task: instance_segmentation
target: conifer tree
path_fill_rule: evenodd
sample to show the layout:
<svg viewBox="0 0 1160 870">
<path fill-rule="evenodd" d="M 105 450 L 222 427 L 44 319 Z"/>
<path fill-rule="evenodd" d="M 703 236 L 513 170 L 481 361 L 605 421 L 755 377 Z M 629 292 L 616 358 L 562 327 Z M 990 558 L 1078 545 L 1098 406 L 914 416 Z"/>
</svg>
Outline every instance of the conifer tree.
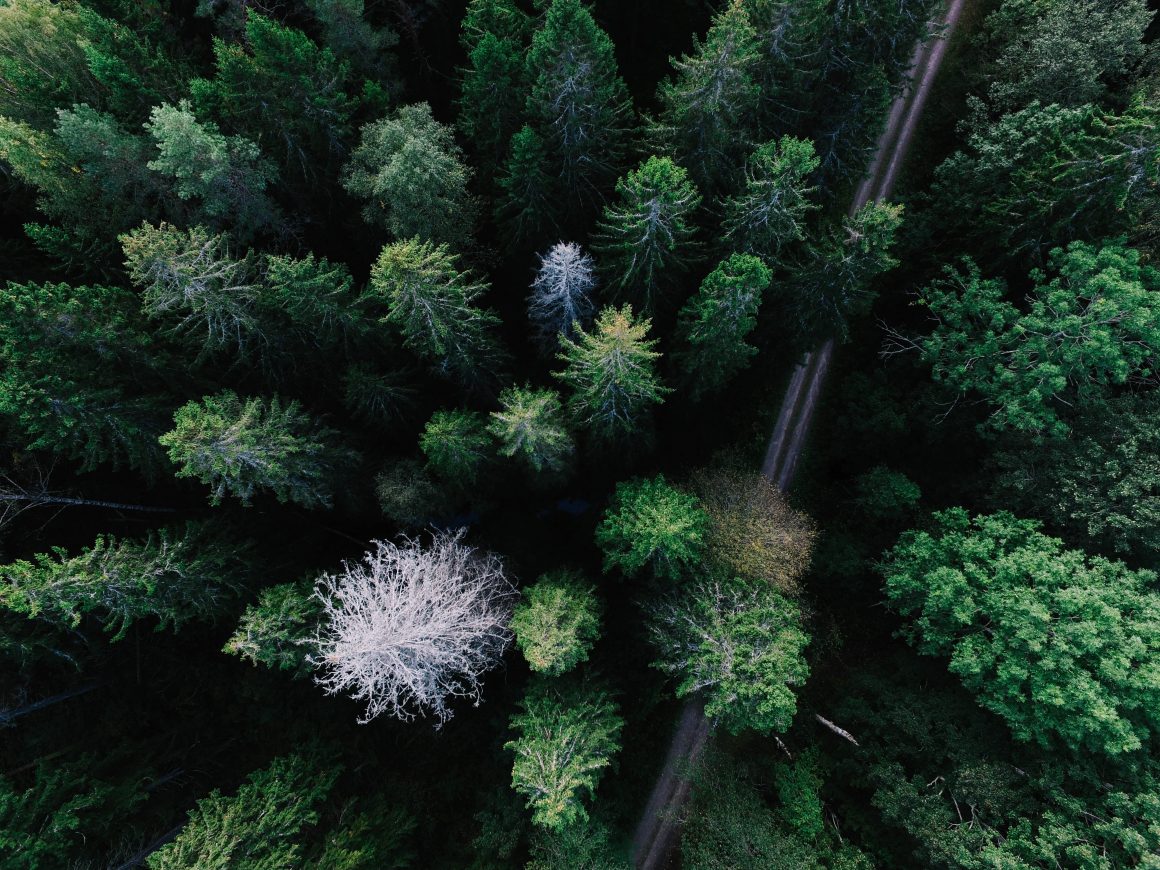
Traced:
<svg viewBox="0 0 1160 870">
<path fill-rule="evenodd" d="M 666 292 L 695 256 L 693 216 L 702 199 L 685 170 L 666 157 L 653 156 L 617 182 L 617 202 L 605 207 L 593 248 L 600 259 L 600 267 L 612 292 L 639 305 L 645 314 L 651 314 L 663 300 Z"/>
<path fill-rule="evenodd" d="M 551 0 L 527 56 L 527 72 L 531 87 L 525 114 L 546 145 L 551 174 L 559 179 L 564 201 L 557 203 L 555 213 L 562 223 L 576 223 L 562 220 L 578 207 L 583 213 L 601 201 L 604 192 L 618 175 L 627 146 L 633 113 L 627 89 L 618 72 L 612 42 L 580 0 Z"/>
<path fill-rule="evenodd" d="M 469 0 L 461 25 L 459 39 L 460 43 L 468 54 L 478 45 L 487 34 L 494 34 L 524 40 L 530 37 L 533 27 L 533 19 L 511 0 Z"/>
<path fill-rule="evenodd" d="M 346 264 L 308 254 L 304 257 L 267 254 L 261 260 L 260 305 L 264 313 L 276 311 L 289 322 L 286 331 L 293 332 L 295 344 L 331 352 L 351 349 L 374 331 L 357 309 L 352 277 Z"/>
<path fill-rule="evenodd" d="M 366 0 L 305 0 L 306 5 L 322 27 L 324 45 L 338 57 L 351 65 L 352 70 L 367 77 L 364 87 L 364 94 L 382 84 L 393 94 L 401 88 L 401 83 L 397 81 L 397 62 L 392 52 L 399 40 L 398 34 L 388 26 L 372 26 L 366 19 Z"/>
<path fill-rule="evenodd" d="M 293 677 L 305 677 L 311 670 L 309 658 L 313 649 L 313 641 L 322 617 L 322 606 L 309 582 L 276 585 L 262 590 L 257 602 L 249 605 L 240 618 L 237 629 L 223 647 L 223 652 L 237 656 L 254 664 L 292 673 Z"/>
<path fill-rule="evenodd" d="M 487 419 L 482 413 L 466 410 L 438 410 L 429 420 L 420 438 L 420 447 L 427 459 L 428 470 L 457 488 L 466 488 L 477 482 L 482 471 L 494 456 L 493 440 L 487 429 Z"/>
<path fill-rule="evenodd" d="M 228 494 L 248 506 L 257 490 L 270 490 L 280 502 L 291 502 L 307 508 L 332 506 L 336 476 L 355 459 L 355 453 L 334 443 L 337 433 L 318 424 L 295 401 L 283 402 L 277 397 L 243 399 L 228 390 L 184 405 L 174 414 L 174 428 L 159 439 L 178 468 L 177 477 L 193 477 L 210 486 L 210 504 L 219 505 Z"/>
<path fill-rule="evenodd" d="M 820 207 L 811 200 L 817 188 L 810 185 L 810 179 L 820 165 L 811 142 L 786 136 L 757 147 L 746 164 L 744 189 L 724 201 L 723 242 L 734 250 L 758 256 L 771 263 L 775 262 L 784 246 L 804 238 L 803 223 L 808 214 Z"/>
<path fill-rule="evenodd" d="M 638 433 L 646 421 L 649 406 L 661 403 L 669 390 L 662 385 L 655 371 L 655 361 L 660 355 L 654 348 L 657 340 L 646 338 L 650 320 L 635 321 L 630 305 L 621 308 L 607 307 L 600 312 L 591 331 L 580 330 L 575 339 L 564 338 L 558 359 L 565 363 L 564 370 L 554 374 L 572 390 L 566 404 L 575 421 L 600 441 L 624 440 Z"/>
<path fill-rule="evenodd" d="M 400 107 L 385 118 L 364 125 L 360 133 L 360 141 L 347 164 L 344 185 L 349 193 L 366 202 L 363 213 L 367 221 L 383 226 L 399 239 L 415 236 L 424 240 L 461 247 L 467 242 L 474 222 L 475 205 L 466 188 L 472 172 L 464 162 L 451 128 L 435 121 L 426 102 Z"/>
<path fill-rule="evenodd" d="M 486 285 L 457 267 L 457 258 L 444 243 L 437 246 L 428 241 L 410 239 L 385 246 L 372 267 L 370 281 L 360 300 L 361 305 L 401 331 L 405 345 L 440 371 L 466 385 L 488 384 L 503 363 L 503 351 L 494 335 L 500 319 L 490 310 L 479 308 L 474 301 L 487 290 Z"/>
<path fill-rule="evenodd" d="M 637 479 L 619 483 L 596 531 L 596 541 L 604 554 L 604 569 L 606 573 L 615 568 L 632 578 L 647 566 L 656 577 L 676 581 L 697 568 L 705 555 L 705 546 L 709 528 L 709 518 L 696 497 L 670 484 L 662 474 L 650 479 Z"/>
<path fill-rule="evenodd" d="M 21 560 L 0 567 L 0 606 L 31 618 L 47 621 L 61 630 L 76 628 L 86 616 L 93 615 L 112 636 L 110 641 L 122 640 L 132 625 L 142 619 L 157 619 L 157 630 L 181 627 L 186 621 L 215 619 L 236 592 L 246 571 L 245 548 L 205 523 L 191 523 L 179 529 L 161 529 L 138 542 L 99 536 L 93 546 L 70 558 L 63 549 L 36 555 L 32 561 Z"/>
<path fill-rule="evenodd" d="M 616 705 L 604 690 L 585 687 L 581 690 L 563 693 L 543 682 L 536 682 L 521 704 L 521 711 L 511 718 L 510 727 L 518 736 L 504 746 L 516 755 L 512 773 L 513 788 L 527 799 L 534 824 L 557 831 L 588 818 L 583 798 L 593 796 L 600 779 L 619 748 L 619 738 L 623 723 Z"/>
<path fill-rule="evenodd" d="M 729 4 L 715 16 L 703 42 L 695 39 L 692 54 L 671 61 L 675 69 L 674 78 L 661 83 L 658 92 L 661 111 L 650 132 L 651 139 L 666 153 L 687 169 L 700 190 L 710 196 L 733 186 L 742 157 L 748 150 L 756 133 L 755 126 L 759 92 L 754 76 L 759 59 L 758 36 L 749 19 L 743 0 L 730 0 Z"/>
<path fill-rule="evenodd" d="M 743 0 L 750 22 L 756 33 L 758 56 L 754 77 L 759 87 L 759 124 L 763 137 L 779 137 L 804 128 L 809 110 L 809 99 L 825 61 L 825 42 L 829 32 L 831 18 L 828 0 Z"/>
<path fill-rule="evenodd" d="M 548 170 L 548 152 L 544 141 L 531 126 L 525 125 L 511 139 L 510 154 L 498 179 L 500 190 L 495 209 L 497 219 L 506 227 L 508 236 L 507 247 L 513 249 L 530 242 L 536 242 L 554 233 L 561 222 L 559 199 L 560 180 Z"/>
<path fill-rule="evenodd" d="M 558 348 L 558 336 L 573 337 L 576 324 L 583 328 L 589 325 L 594 308 L 591 296 L 596 284 L 593 259 L 576 244 L 559 242 L 540 257 L 540 266 L 532 285 L 532 292 L 528 300 L 529 317 L 536 330 L 537 338 L 544 347 Z"/>
<path fill-rule="evenodd" d="M 499 398 L 501 410 L 492 412 L 488 430 L 498 443 L 500 455 L 518 459 L 536 474 L 561 472 L 567 468 L 575 452 L 575 445 L 564 421 L 563 407 L 558 393 L 554 390 L 513 387 L 502 390 Z"/>
<path fill-rule="evenodd" d="M 758 350 L 744 341 L 757 325 L 756 316 L 764 295 L 772 281 L 772 272 L 759 258 L 746 254 L 732 254 L 705 278 L 698 291 L 680 311 L 677 336 L 683 347 L 675 354 L 678 367 L 692 384 L 691 396 L 695 399 L 720 389 L 738 372 L 747 366 Z"/>
<path fill-rule="evenodd" d="M 593 587 L 578 571 L 558 570 L 544 575 L 524 591 L 521 601 L 515 608 L 511 625 L 516 642 L 532 670 L 552 676 L 558 676 L 587 660 L 589 651 L 599 636 L 600 606 Z"/>
</svg>

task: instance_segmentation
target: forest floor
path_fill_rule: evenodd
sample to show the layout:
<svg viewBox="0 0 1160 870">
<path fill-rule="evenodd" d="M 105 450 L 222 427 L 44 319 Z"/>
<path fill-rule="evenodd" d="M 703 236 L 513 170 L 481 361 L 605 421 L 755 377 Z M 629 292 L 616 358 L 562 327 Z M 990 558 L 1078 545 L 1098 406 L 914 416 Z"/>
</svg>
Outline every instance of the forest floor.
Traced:
<svg viewBox="0 0 1160 870">
<path fill-rule="evenodd" d="M 885 200 L 891 195 L 909 150 L 949 44 L 968 0 L 950 0 L 932 38 L 917 46 L 912 60 L 911 86 L 902 91 L 893 102 L 870 169 L 856 191 L 848 211 L 852 214 L 869 202 Z M 710 738 L 711 726 L 698 699 L 690 699 L 684 706 L 662 768 L 633 837 L 633 861 L 638 870 L 659 870 L 668 866 L 679 841 L 682 809 L 691 789 L 690 771 Z M 761 472 L 784 492 L 790 488 L 800 455 L 805 446 L 834 349 L 832 338 L 809 353 L 796 365 L 782 401 Z"/>
</svg>

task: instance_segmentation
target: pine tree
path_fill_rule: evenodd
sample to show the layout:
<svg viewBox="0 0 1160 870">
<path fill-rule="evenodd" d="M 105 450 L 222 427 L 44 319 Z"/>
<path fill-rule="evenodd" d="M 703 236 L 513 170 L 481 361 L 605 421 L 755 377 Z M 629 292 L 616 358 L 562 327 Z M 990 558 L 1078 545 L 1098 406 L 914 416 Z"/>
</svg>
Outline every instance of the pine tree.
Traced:
<svg viewBox="0 0 1160 870">
<path fill-rule="evenodd" d="M 575 453 L 574 442 L 564 422 L 563 406 L 558 393 L 553 390 L 513 387 L 502 390 L 499 398 L 501 410 L 492 412 L 488 430 L 498 443 L 500 455 L 518 459 L 535 474 L 558 473 L 567 469 Z"/>
<path fill-rule="evenodd" d="M 489 384 L 503 363 L 503 352 L 493 333 L 501 322 L 491 310 L 478 308 L 474 302 L 488 288 L 470 274 L 457 269 L 457 258 L 444 243 L 437 246 L 428 241 L 412 239 L 385 246 L 373 267 L 368 287 L 360 299 L 360 304 L 402 332 L 405 346 L 436 366 L 438 370 L 466 385 Z"/>
<path fill-rule="evenodd" d="M 742 191 L 724 200 L 723 242 L 733 250 L 758 256 L 771 263 L 775 262 L 784 246 L 804 238 L 803 223 L 809 212 L 820 208 L 812 199 L 817 187 L 810 186 L 810 179 L 820 165 L 811 142 L 786 136 L 776 142 L 772 141 L 758 147 L 747 161 L 745 185 Z"/>
<path fill-rule="evenodd" d="M 563 197 L 554 211 L 561 224 L 573 224 L 599 202 L 619 172 L 627 146 L 633 115 L 629 93 L 617 70 L 613 44 L 580 0 L 552 0 L 533 39 L 527 57 L 527 72 L 531 87 L 525 114 L 546 145 L 551 174 L 559 179 Z M 564 220 L 576 209 L 581 213 L 571 220 Z"/>
<path fill-rule="evenodd" d="M 548 172 L 548 156 L 544 140 L 529 126 L 525 125 L 512 137 L 509 156 L 498 181 L 501 191 L 496 204 L 496 217 L 507 229 L 507 247 L 512 250 L 530 242 L 537 242 L 555 232 L 559 224 L 559 180 Z"/>
<path fill-rule="evenodd" d="M 62 630 L 76 628 L 86 616 L 93 615 L 111 635 L 111 642 L 122 640 L 132 625 L 142 619 L 157 620 L 157 629 L 178 628 L 190 620 L 214 620 L 236 593 L 247 568 L 245 547 L 204 523 L 191 523 L 179 529 L 160 529 L 139 543 L 100 536 L 92 547 L 71 558 L 62 548 L 36 555 L 32 561 L 22 560 L 0 567 L 0 606 L 31 618 L 47 621 Z"/>
<path fill-rule="evenodd" d="M 533 671 L 557 677 L 587 660 L 590 649 L 599 636 L 600 606 L 594 587 L 577 571 L 559 570 L 541 576 L 534 584 L 526 589 L 514 612 L 511 626 L 515 636 L 515 641 Z"/>
<path fill-rule="evenodd" d="M 694 39 L 693 53 L 672 61 L 676 74 L 674 78 L 661 83 L 657 93 L 662 109 L 650 131 L 650 137 L 662 151 L 687 169 L 700 190 L 710 196 L 733 187 L 742 156 L 750 149 L 754 135 L 759 92 L 754 76 L 759 60 L 758 36 L 749 19 L 743 0 L 732 0 L 725 8 L 715 16 L 703 42 Z"/>
<path fill-rule="evenodd" d="M 472 173 L 454 139 L 451 128 L 434 120 L 426 102 L 401 107 L 385 118 L 364 125 L 360 133 L 360 141 L 346 167 L 344 186 L 353 196 L 366 201 L 363 213 L 366 221 L 386 227 L 397 239 L 419 237 L 425 240 L 461 247 L 467 243 L 474 222 L 475 204 L 466 189 Z"/>
<path fill-rule="evenodd" d="M 684 272 L 697 253 L 693 238 L 697 229 L 691 220 L 701 202 L 701 197 L 685 171 L 668 158 L 653 156 L 617 182 L 617 203 L 606 206 L 599 225 L 594 248 L 611 291 L 639 305 L 644 313 L 651 314 L 660 303 L 680 272 Z"/>
<path fill-rule="evenodd" d="M 248 506 L 257 490 L 270 490 L 280 502 L 291 502 L 307 508 L 332 506 L 336 476 L 357 457 L 353 452 L 334 443 L 337 432 L 323 427 L 306 414 L 295 400 L 285 403 L 276 397 L 243 399 L 228 390 L 182 406 L 174 416 L 174 428 L 159 439 L 179 468 L 177 477 L 193 477 L 210 486 L 210 502 L 216 506 L 229 494 Z"/>
<path fill-rule="evenodd" d="M 263 590 L 256 602 L 248 606 L 239 621 L 237 629 L 223 647 L 223 652 L 238 656 L 256 666 L 260 665 L 274 669 L 291 672 L 294 677 L 305 677 L 311 670 L 309 658 L 313 649 L 313 639 L 321 620 L 322 612 L 321 602 L 313 594 L 312 584 L 308 582 L 275 585 Z"/>
<path fill-rule="evenodd" d="M 481 473 L 494 457 L 494 442 L 487 429 L 487 419 L 482 413 L 466 410 L 441 410 L 435 412 L 427 423 L 420 439 L 420 448 L 426 457 L 428 470 L 457 488 L 466 489 L 477 482 Z"/>
<path fill-rule="evenodd" d="M 637 434 L 646 421 L 649 406 L 661 403 L 669 390 L 662 385 L 655 371 L 655 360 L 661 355 L 654 350 L 656 339 L 646 339 L 650 320 L 634 321 L 631 306 L 626 305 L 621 308 L 606 307 L 598 314 L 592 332 L 581 330 L 575 339 L 562 339 L 562 351 L 557 358 L 566 364 L 564 370 L 554 374 L 572 390 L 566 404 L 575 421 L 602 441 L 624 440 Z"/>
<path fill-rule="evenodd" d="M 582 328 L 589 326 L 594 309 L 591 296 L 596 284 L 593 259 L 576 244 L 560 242 L 539 258 L 540 264 L 528 301 L 529 318 L 535 327 L 537 338 L 544 347 L 554 349 L 558 347 L 558 335 L 573 338 L 577 324 Z"/>
<path fill-rule="evenodd" d="M 696 294 L 690 298 L 680 312 L 677 331 L 678 340 L 682 345 L 675 358 L 679 369 L 691 383 L 691 394 L 694 399 L 721 389 L 730 379 L 747 366 L 758 350 L 744 341 L 757 325 L 756 316 L 764 295 L 773 280 L 772 272 L 759 258 L 745 254 L 732 254 L 705 278 Z"/>
<path fill-rule="evenodd" d="M 604 572 L 617 569 L 632 578 L 647 566 L 657 578 L 679 580 L 697 568 L 703 560 L 710 519 L 696 497 L 668 483 L 662 474 L 650 479 L 636 479 L 618 484 L 594 537 L 604 556 Z"/>
<path fill-rule="evenodd" d="M 512 773 L 513 788 L 527 798 L 527 806 L 533 810 L 533 824 L 558 831 L 589 818 L 583 802 L 585 796 L 592 797 L 603 773 L 620 747 L 619 740 L 623 722 L 616 705 L 602 689 L 592 688 L 563 693 L 543 682 L 536 682 L 521 704 L 521 711 L 510 718 L 510 727 L 518 736 L 504 746 L 516 755 Z"/>
</svg>

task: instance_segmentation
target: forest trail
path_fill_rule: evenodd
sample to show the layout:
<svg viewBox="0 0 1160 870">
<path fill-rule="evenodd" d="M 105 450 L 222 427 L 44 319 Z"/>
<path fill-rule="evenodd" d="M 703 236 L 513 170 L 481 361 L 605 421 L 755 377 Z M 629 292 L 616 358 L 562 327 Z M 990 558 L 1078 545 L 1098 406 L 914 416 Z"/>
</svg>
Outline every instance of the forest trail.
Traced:
<svg viewBox="0 0 1160 870">
<path fill-rule="evenodd" d="M 951 38 L 966 5 L 966 0 L 951 0 L 938 24 L 939 35 L 916 46 L 911 65 L 912 75 L 911 86 L 898 95 L 893 102 L 870 169 L 856 191 L 848 211 L 852 214 L 869 202 L 885 200 L 890 196 L 911 144 Z M 660 870 L 668 866 L 680 836 L 681 810 L 691 789 L 686 770 L 700 756 L 712 730 L 700 702 L 694 698 L 685 704 L 660 774 L 633 837 L 633 861 L 638 870 Z M 772 433 L 761 472 L 783 491 L 788 491 L 807 438 L 833 354 L 834 342 L 832 338 L 810 352 L 795 366 Z"/>
</svg>

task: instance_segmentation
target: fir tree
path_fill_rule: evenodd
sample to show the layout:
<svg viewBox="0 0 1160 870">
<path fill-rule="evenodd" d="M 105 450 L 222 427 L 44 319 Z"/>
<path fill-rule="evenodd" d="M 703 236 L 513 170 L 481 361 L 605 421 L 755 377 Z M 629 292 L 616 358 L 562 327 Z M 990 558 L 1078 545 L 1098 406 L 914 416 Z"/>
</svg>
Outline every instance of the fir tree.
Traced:
<svg viewBox="0 0 1160 870">
<path fill-rule="evenodd" d="M 496 217 L 508 230 L 507 248 L 514 249 L 526 243 L 538 241 L 554 232 L 559 224 L 559 179 L 548 171 L 548 157 L 544 141 L 530 126 L 525 125 L 512 137 L 509 156 L 498 181 L 501 192 L 496 202 Z"/>
<path fill-rule="evenodd" d="M 817 189 L 809 183 L 819 164 L 812 143 L 787 136 L 776 142 L 772 141 L 758 147 L 746 163 L 745 186 L 741 192 L 724 201 L 723 242 L 734 250 L 761 257 L 768 262 L 775 262 L 783 247 L 804 238 L 803 223 L 808 214 L 819 206 L 810 200 Z"/>
<path fill-rule="evenodd" d="M 441 410 L 435 412 L 427 424 L 420 438 L 420 448 L 426 457 L 429 470 L 455 487 L 465 489 L 476 483 L 484 467 L 492 460 L 494 453 L 493 440 L 487 429 L 486 418 L 482 413 L 465 410 Z"/>
<path fill-rule="evenodd" d="M 511 625 L 516 642 L 532 670 L 552 676 L 559 676 L 587 659 L 589 651 L 599 636 L 600 608 L 594 586 L 576 571 L 560 570 L 542 576 L 524 592 L 521 602 L 516 606 Z"/>
<path fill-rule="evenodd" d="M 497 442 L 500 455 L 517 459 L 527 466 L 534 474 L 559 473 L 568 467 L 575 452 L 575 445 L 564 423 L 563 407 L 558 393 L 552 390 L 514 387 L 504 389 L 499 398 L 501 410 L 492 412 L 488 430 Z"/>
<path fill-rule="evenodd" d="M 540 265 L 528 301 L 529 318 L 535 327 L 538 340 L 547 348 L 558 348 L 558 335 L 573 338 L 576 326 L 586 328 L 590 323 L 594 308 L 591 296 L 596 284 L 593 259 L 576 244 L 559 242 L 540 257 Z"/>
<path fill-rule="evenodd" d="M 656 577 L 676 581 L 697 568 L 704 557 L 706 540 L 709 530 L 709 518 L 696 497 L 668 483 L 662 474 L 650 479 L 640 479 L 619 483 L 596 531 L 596 541 L 604 554 L 604 572 L 617 568 L 631 578 L 647 566 Z"/>
</svg>

